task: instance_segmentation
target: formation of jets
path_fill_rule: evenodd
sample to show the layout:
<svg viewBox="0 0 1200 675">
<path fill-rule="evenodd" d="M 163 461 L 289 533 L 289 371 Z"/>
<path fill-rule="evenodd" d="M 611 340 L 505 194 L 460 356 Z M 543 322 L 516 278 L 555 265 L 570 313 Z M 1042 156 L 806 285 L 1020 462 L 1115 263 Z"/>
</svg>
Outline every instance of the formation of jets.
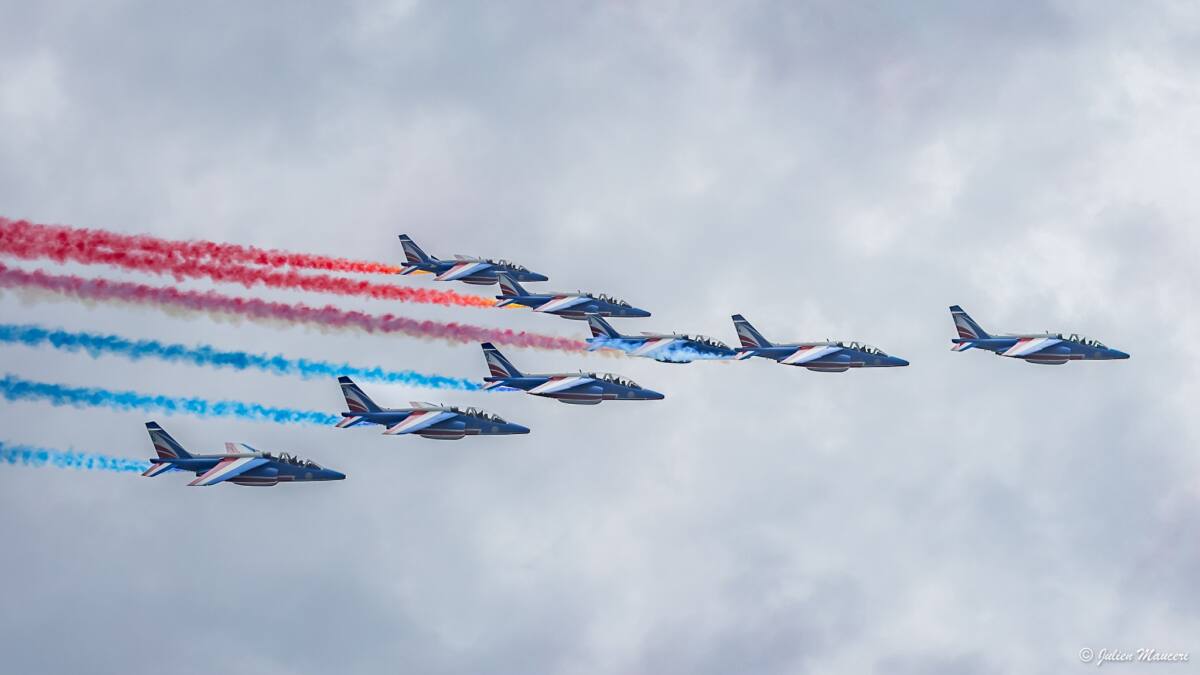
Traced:
<svg viewBox="0 0 1200 675">
<path fill-rule="evenodd" d="M 909 361 L 862 342 L 835 340 L 771 343 L 740 313 L 730 317 L 741 346 L 735 348 L 704 335 L 673 333 L 622 334 L 604 318 L 650 317 L 650 312 L 608 295 L 582 292 L 530 292 L 520 282 L 547 282 L 549 278 L 510 261 L 457 255 L 451 260 L 441 260 L 425 253 L 408 235 L 399 235 L 407 261 L 399 274 L 432 274 L 436 280 L 481 285 L 499 284 L 498 306 L 519 306 L 568 319 L 587 321 L 592 337 L 587 340 L 589 350 L 612 350 L 665 363 L 688 363 L 699 360 L 744 360 L 757 357 L 818 372 L 843 372 L 856 368 L 888 368 L 909 366 Z M 173 471 L 187 471 L 197 475 L 188 485 L 205 486 L 226 482 L 239 485 L 270 486 L 278 483 L 341 480 L 345 475 L 285 453 L 278 455 L 258 451 L 248 445 L 227 443 L 225 454 L 191 455 L 155 422 L 145 424 L 157 454 L 144 476 L 155 476 Z M 347 405 L 337 428 L 375 425 L 384 427 L 383 435 L 414 435 L 437 440 L 456 440 L 469 436 L 528 434 L 530 429 L 480 409 L 412 402 L 408 408 L 381 408 L 347 376 L 337 378 Z M 484 390 L 514 390 L 575 405 L 594 405 L 606 401 L 662 400 L 665 396 L 619 375 L 591 372 L 541 374 L 523 373 L 491 343 L 480 344 L 490 374 L 482 379 Z M 1078 334 L 1047 333 L 990 335 L 957 304 L 949 309 L 958 335 L 952 341 L 952 351 L 983 350 L 1035 364 L 1060 365 L 1070 361 L 1128 359 L 1130 355 Z"/>
</svg>

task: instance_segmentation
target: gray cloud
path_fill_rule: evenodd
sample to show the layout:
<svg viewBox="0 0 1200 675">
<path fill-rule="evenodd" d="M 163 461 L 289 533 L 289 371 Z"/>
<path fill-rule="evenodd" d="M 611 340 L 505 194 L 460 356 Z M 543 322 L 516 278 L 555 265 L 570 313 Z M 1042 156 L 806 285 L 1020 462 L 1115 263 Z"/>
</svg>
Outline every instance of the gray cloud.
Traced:
<svg viewBox="0 0 1200 675">
<path fill-rule="evenodd" d="M 228 439 L 305 454 L 351 475 L 344 484 L 267 490 L 187 490 L 179 481 L 14 468 L 0 470 L 5 583 L 0 642 L 14 672 L 780 672 L 1064 672 L 1082 646 L 1196 650 L 1195 570 L 1197 365 L 1183 358 L 1194 334 L 1195 265 L 1195 52 L 1186 7 L 1035 3 L 1014 7 L 841 7 L 833 4 L 489 6 L 364 1 L 326 6 L 132 3 L 72 7 L 9 3 L 0 30 L 0 203 L 6 216 L 396 261 L 395 233 L 405 230 L 433 252 L 505 255 L 551 273 L 550 286 L 611 291 L 655 312 L 636 328 L 700 331 L 731 341 L 728 314 L 743 311 L 773 339 L 865 339 L 914 362 L 907 370 L 821 375 L 761 362 L 681 366 L 515 350 L 511 357 L 527 370 L 593 368 L 618 371 L 669 395 L 662 403 L 579 409 L 524 397 L 456 393 L 435 398 L 486 406 L 535 429 L 530 437 L 441 444 L 344 431 L 160 417 L 185 444 L 211 448 Z M 481 376 L 477 347 L 166 316 L 145 310 L 57 303 L 5 292 L 5 319 Z M 342 404 L 332 384 L 7 348 L 0 352 L 2 369 L 35 379 L 334 410 Z M 1081 330 L 1134 353 L 1130 362 L 1043 368 L 948 349 L 950 303 L 962 303 L 990 330 Z M 149 452 L 139 415 L 11 403 L 0 409 L 6 440 L 140 457 Z M 347 306 L 581 336 L 584 327 L 544 316 L 344 301 Z M 379 385 L 370 391 L 389 404 L 435 395 Z M 229 293 L 287 299 L 300 296 L 229 288 Z"/>
</svg>

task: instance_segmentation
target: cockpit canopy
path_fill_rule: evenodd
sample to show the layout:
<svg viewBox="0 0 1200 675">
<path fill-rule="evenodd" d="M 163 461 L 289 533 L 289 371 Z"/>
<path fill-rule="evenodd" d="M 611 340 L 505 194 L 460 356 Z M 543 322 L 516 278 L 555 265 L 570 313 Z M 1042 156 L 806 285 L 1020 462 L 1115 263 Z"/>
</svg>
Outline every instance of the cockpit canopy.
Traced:
<svg viewBox="0 0 1200 675">
<path fill-rule="evenodd" d="M 730 349 L 726 343 L 711 337 L 702 335 L 685 335 L 684 337 L 694 342 L 708 346 L 723 349 Z"/>
<path fill-rule="evenodd" d="M 640 385 L 628 378 L 609 373 L 588 373 L 586 376 L 599 380 L 617 384 L 631 388 L 640 389 Z"/>
<path fill-rule="evenodd" d="M 498 415 L 473 407 L 461 408 L 455 407 L 450 407 L 449 410 L 465 416 L 475 417 L 503 424 L 507 422 Z"/>
<path fill-rule="evenodd" d="M 839 342 L 835 343 L 840 347 L 860 351 L 867 354 L 882 356 L 888 355 L 882 350 L 874 346 L 868 344 L 855 341 L 848 342 Z"/>
<path fill-rule="evenodd" d="M 484 259 L 484 261 L 500 267 L 504 267 L 516 271 L 528 271 L 526 267 L 511 261 L 503 259 L 492 259 Z"/>
<path fill-rule="evenodd" d="M 614 296 L 602 293 L 592 294 L 593 298 L 601 301 L 620 306 L 629 307 L 629 303 Z"/>
<path fill-rule="evenodd" d="M 323 468 L 314 462 L 285 452 L 278 455 L 270 453 L 263 453 L 264 457 L 284 463 L 305 468 L 317 470 Z"/>
<path fill-rule="evenodd" d="M 1073 333 L 1065 337 L 1061 334 L 1058 335 L 1059 338 L 1082 344 L 1088 346 L 1098 348 L 1107 348 L 1104 344 L 1098 340 L 1075 333 Z"/>
</svg>

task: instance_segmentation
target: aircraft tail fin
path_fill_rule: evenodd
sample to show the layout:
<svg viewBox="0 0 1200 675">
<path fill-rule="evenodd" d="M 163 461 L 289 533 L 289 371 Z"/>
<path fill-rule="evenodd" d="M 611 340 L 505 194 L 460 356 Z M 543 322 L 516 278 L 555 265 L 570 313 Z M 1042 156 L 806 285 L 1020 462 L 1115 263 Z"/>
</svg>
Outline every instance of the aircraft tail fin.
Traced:
<svg viewBox="0 0 1200 675">
<path fill-rule="evenodd" d="M 511 275 L 506 272 L 499 272 L 497 275 L 502 295 L 518 297 L 530 295 Z"/>
<path fill-rule="evenodd" d="M 370 412 L 378 412 L 383 410 L 368 396 L 348 377 L 344 376 L 340 376 L 338 380 L 347 404 L 348 410 L 355 413 Z"/>
<path fill-rule="evenodd" d="M 408 263 L 413 264 L 428 263 L 437 259 L 426 254 L 406 233 L 399 236 Z"/>
<path fill-rule="evenodd" d="M 599 338 L 618 339 L 622 337 L 620 333 L 604 319 L 598 315 L 594 314 L 588 314 L 586 318 L 594 338 Z"/>
<path fill-rule="evenodd" d="M 491 343 L 482 343 L 481 346 L 483 350 L 486 361 L 492 376 L 497 377 L 521 377 L 521 372 Z"/>
<path fill-rule="evenodd" d="M 156 422 L 152 421 L 144 423 L 159 459 L 186 459 L 192 456 Z"/>
<path fill-rule="evenodd" d="M 964 339 L 986 339 L 992 337 L 958 305 L 954 305 L 949 307 L 959 338 Z"/>
<path fill-rule="evenodd" d="M 756 329 L 741 314 L 734 314 L 732 319 L 741 344 L 744 348 L 767 347 L 772 346 L 772 343 L 768 340 Z"/>
</svg>

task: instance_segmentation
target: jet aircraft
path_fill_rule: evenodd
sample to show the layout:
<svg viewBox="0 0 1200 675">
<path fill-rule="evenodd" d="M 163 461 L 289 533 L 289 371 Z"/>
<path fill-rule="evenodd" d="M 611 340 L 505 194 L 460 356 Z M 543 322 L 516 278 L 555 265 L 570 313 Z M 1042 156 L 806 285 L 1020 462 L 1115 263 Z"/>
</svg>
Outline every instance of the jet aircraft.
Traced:
<svg viewBox="0 0 1200 675">
<path fill-rule="evenodd" d="M 612 349 L 624 352 L 631 356 L 650 358 L 667 363 L 688 363 L 694 360 L 710 360 L 733 359 L 737 352 L 722 342 L 706 336 L 675 333 L 668 334 L 642 333 L 638 335 L 622 335 L 601 317 L 590 314 L 587 318 L 593 337 L 587 340 L 590 349 Z"/>
<path fill-rule="evenodd" d="M 522 390 L 529 394 L 555 399 L 563 403 L 585 405 L 594 405 L 606 400 L 660 400 L 664 398 L 664 394 L 643 388 L 630 379 L 610 374 L 580 372 L 573 374 L 523 374 L 491 343 L 481 343 L 491 375 L 484 378 L 486 389 L 509 387 Z"/>
<path fill-rule="evenodd" d="M 194 455 L 188 452 L 159 425 L 152 421 L 145 424 L 157 455 L 150 460 L 152 466 L 141 475 L 150 477 L 176 470 L 196 473 L 197 477 L 187 484 L 191 486 L 209 486 L 224 482 L 247 486 L 273 486 L 282 482 L 304 482 L 341 480 L 345 478 L 344 474 L 320 466 L 313 462 L 284 453 L 277 455 L 258 451 L 248 445 L 225 443 L 226 454 Z"/>
<path fill-rule="evenodd" d="M 444 440 L 458 440 L 468 435 L 498 435 L 527 434 L 530 430 L 526 427 L 506 421 L 497 415 L 475 408 L 461 408 L 428 403 L 412 402 L 411 408 L 391 409 L 382 408 L 369 398 L 349 377 L 341 376 L 338 380 L 350 411 L 341 413 L 343 420 L 335 425 L 340 428 L 371 424 L 386 426 L 385 435 L 415 434 L 429 439 Z"/>
<path fill-rule="evenodd" d="M 407 264 L 399 274 L 410 275 L 416 273 L 435 274 L 435 281 L 461 281 L 468 284 L 481 285 L 489 285 L 497 283 L 497 273 L 504 272 L 521 281 L 531 282 L 548 280 L 547 276 L 531 271 L 521 265 L 507 260 L 470 257 L 456 254 L 453 260 L 441 260 L 427 254 L 407 235 L 401 233 L 399 237 L 405 253 Z"/>
<path fill-rule="evenodd" d="M 1073 360 L 1105 360 L 1128 359 L 1129 354 L 1109 347 L 1094 339 L 1075 334 L 1050 333 L 989 335 L 959 305 L 949 307 L 959 337 L 952 339 L 952 350 L 959 352 L 974 348 L 988 350 L 1000 356 L 1022 359 L 1031 364 L 1060 365 Z"/>
<path fill-rule="evenodd" d="M 516 279 L 506 273 L 500 272 L 498 276 L 502 294 L 495 297 L 502 302 L 497 303 L 498 307 L 513 305 L 529 307 L 538 312 L 552 314 L 568 319 L 583 320 L 590 314 L 615 317 L 647 317 L 651 315 L 648 311 L 637 308 L 622 300 L 603 294 L 593 294 L 580 291 L 574 292 L 556 292 L 530 293 L 520 285 Z"/>
<path fill-rule="evenodd" d="M 753 356 L 769 358 L 786 365 L 801 366 L 817 372 L 843 372 L 851 368 L 876 367 L 893 367 L 908 366 L 909 362 L 901 358 L 889 355 L 876 347 L 858 342 L 832 341 L 780 344 L 774 344 L 761 335 L 741 314 L 731 316 L 742 346 L 738 351 L 738 359 L 744 359 Z"/>
</svg>

